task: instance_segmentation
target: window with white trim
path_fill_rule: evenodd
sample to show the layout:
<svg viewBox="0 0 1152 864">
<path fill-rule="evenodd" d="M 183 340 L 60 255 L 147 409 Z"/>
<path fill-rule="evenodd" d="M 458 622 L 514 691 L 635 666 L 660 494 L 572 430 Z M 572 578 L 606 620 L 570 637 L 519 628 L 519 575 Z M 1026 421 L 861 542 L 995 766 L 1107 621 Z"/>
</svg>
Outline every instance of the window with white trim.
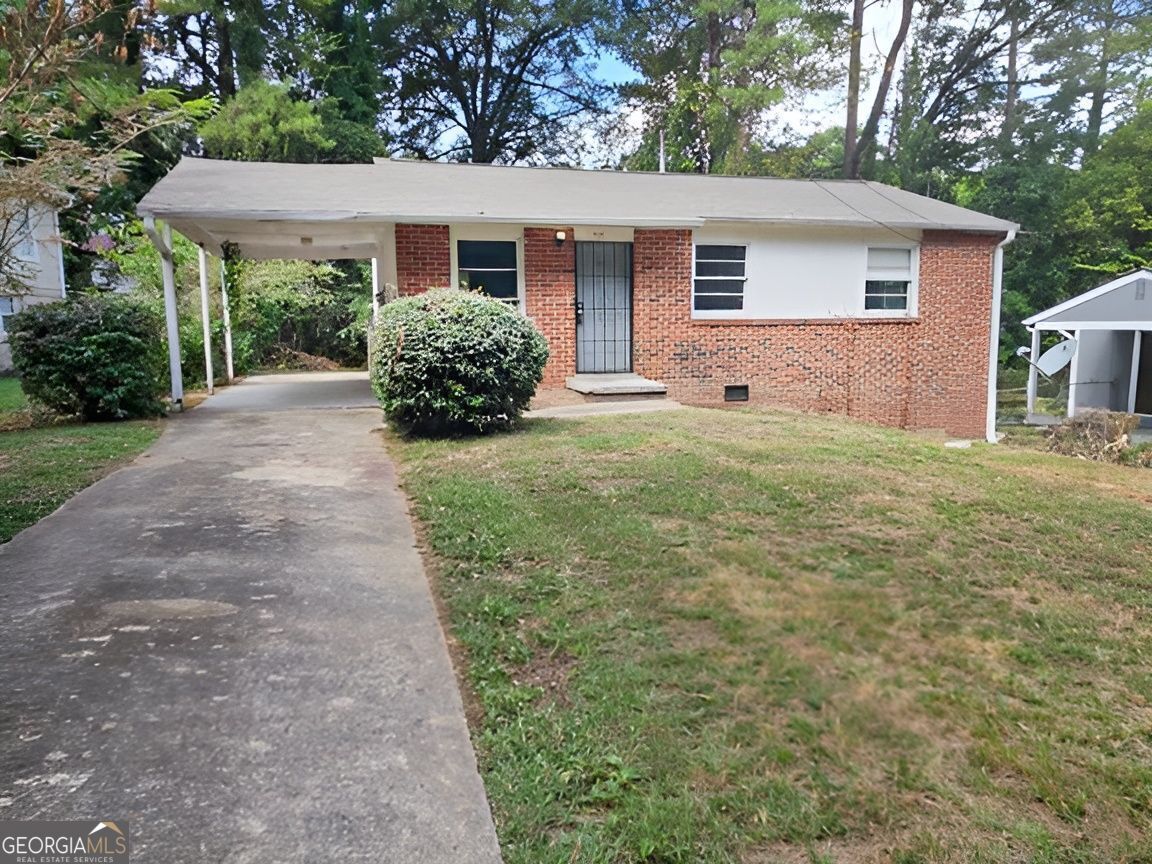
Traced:
<svg viewBox="0 0 1152 864">
<path fill-rule="evenodd" d="M 462 240 L 457 240 L 457 268 L 460 287 L 479 291 L 501 300 L 514 303 L 518 301 L 517 243 L 513 240 Z"/>
<path fill-rule="evenodd" d="M 910 312 L 913 280 L 914 250 L 910 248 L 869 247 L 867 251 L 867 272 L 865 284 L 864 307 L 866 312 L 881 313 Z"/>
<path fill-rule="evenodd" d="M 26 261 L 34 262 L 39 260 L 39 251 L 34 232 L 34 222 L 30 211 L 26 209 L 9 217 L 11 224 L 12 249 L 14 257 Z"/>
<path fill-rule="evenodd" d="M 697 311 L 737 311 L 743 309 L 744 293 L 746 281 L 746 245 L 697 244 L 695 248 L 693 295 L 693 309 Z"/>
<path fill-rule="evenodd" d="M 0 333 L 5 332 L 5 318 L 16 313 L 14 298 L 10 297 L 4 297 L 0 296 Z"/>
</svg>

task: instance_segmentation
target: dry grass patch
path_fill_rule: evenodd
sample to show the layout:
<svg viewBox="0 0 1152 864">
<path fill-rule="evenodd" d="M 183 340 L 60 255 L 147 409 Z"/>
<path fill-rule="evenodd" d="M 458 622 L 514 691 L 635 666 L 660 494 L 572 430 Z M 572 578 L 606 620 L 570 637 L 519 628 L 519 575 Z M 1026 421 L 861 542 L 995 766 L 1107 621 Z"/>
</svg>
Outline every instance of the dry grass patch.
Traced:
<svg viewBox="0 0 1152 864">
<path fill-rule="evenodd" d="M 1067 862 L 1152 860 L 1152 672 L 1152 570 L 1147 563 L 1152 527 L 1152 474 L 1008 448 L 953 450 L 900 432 L 787 412 L 687 410 L 670 414 L 533 422 L 512 436 L 465 442 L 392 442 L 436 558 L 448 622 L 466 657 L 467 680 L 483 711 L 474 733 L 508 862 Z"/>
</svg>

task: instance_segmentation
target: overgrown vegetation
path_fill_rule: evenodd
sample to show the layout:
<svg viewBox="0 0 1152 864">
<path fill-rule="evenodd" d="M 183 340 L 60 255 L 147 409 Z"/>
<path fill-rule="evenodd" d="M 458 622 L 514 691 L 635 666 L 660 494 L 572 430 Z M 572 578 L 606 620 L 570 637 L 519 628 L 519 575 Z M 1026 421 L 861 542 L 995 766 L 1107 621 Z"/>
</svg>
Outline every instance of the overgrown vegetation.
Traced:
<svg viewBox="0 0 1152 864">
<path fill-rule="evenodd" d="M 1148 676 L 1152 474 L 1005 446 L 954 451 L 901 432 L 780 411 L 689 411 L 533 423 L 507 437 L 446 442 L 392 441 L 427 542 L 473 704 L 473 733 L 508 864 L 595 862 L 1138 862 L 1152 858 L 1152 774 L 1146 731 L 1152 679 Z"/>
<path fill-rule="evenodd" d="M 371 311 L 370 268 L 361 262 L 261 261 L 238 260 L 228 264 L 228 288 L 235 372 L 240 376 L 268 366 L 277 366 L 294 351 L 320 356 L 342 366 L 362 367 L 367 358 L 367 326 Z M 177 277 L 182 365 L 187 385 L 203 384 L 203 345 L 196 246 L 179 235 L 174 235 L 174 261 Z M 158 257 L 138 223 L 110 231 L 100 254 L 131 287 L 131 293 L 146 300 L 161 314 L 163 309 L 162 286 Z M 209 268 L 210 315 L 213 325 L 214 371 L 223 375 L 223 317 L 219 262 Z"/>
<path fill-rule="evenodd" d="M 1152 453 L 1142 447 L 1133 447 L 1131 435 L 1139 426 L 1139 419 L 1136 415 L 1098 410 L 1083 411 L 1048 430 L 1046 434 L 1048 449 L 1052 452 L 1083 459 L 1106 462 L 1148 466 L 1152 464 Z"/>
<path fill-rule="evenodd" d="M 371 373 L 373 387 L 388 417 L 406 432 L 437 435 L 491 431 L 510 426 L 527 406 L 542 378 L 548 355 L 547 342 L 528 319 L 503 302 L 474 292 L 451 289 L 439 289 L 391 302 L 382 308 L 375 330 Z"/>
<path fill-rule="evenodd" d="M 23 391 L 31 399 L 63 416 L 77 416 L 88 421 L 154 417 L 163 413 L 165 359 L 161 320 L 149 306 L 123 297 L 76 294 L 58 302 L 31 306 L 6 320 L 14 367 L 21 377 Z"/>
</svg>

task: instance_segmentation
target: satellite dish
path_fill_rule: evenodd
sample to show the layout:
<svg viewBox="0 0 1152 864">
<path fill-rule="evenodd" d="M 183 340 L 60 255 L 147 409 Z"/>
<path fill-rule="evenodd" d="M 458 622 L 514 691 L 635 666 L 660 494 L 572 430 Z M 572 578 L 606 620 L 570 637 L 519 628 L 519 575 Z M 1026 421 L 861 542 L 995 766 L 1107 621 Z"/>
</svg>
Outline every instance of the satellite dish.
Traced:
<svg viewBox="0 0 1152 864">
<path fill-rule="evenodd" d="M 1047 377 L 1051 377 L 1070 363 L 1077 347 L 1077 341 L 1072 338 L 1061 342 L 1044 352 L 1034 364 L 1039 371 Z"/>
</svg>

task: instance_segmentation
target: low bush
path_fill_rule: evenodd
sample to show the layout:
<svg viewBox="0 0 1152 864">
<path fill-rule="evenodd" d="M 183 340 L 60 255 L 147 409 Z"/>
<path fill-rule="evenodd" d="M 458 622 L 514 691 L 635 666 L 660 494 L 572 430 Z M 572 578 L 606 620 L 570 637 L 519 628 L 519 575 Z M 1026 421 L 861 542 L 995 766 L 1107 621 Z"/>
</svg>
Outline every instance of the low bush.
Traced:
<svg viewBox="0 0 1152 864">
<path fill-rule="evenodd" d="M 373 387 L 388 417 L 406 432 L 435 435 L 491 431 L 510 425 L 528 404 L 542 378 L 548 352 L 546 341 L 528 319 L 502 302 L 477 293 L 450 289 L 440 289 L 389 303 L 382 307 L 374 333 L 371 374 Z"/>
<path fill-rule="evenodd" d="M 7 320 L 14 367 L 22 379 L 22 387 L 28 398 L 60 414 L 77 415 L 86 420 L 112 420 L 156 416 L 163 413 L 166 362 L 161 319 L 150 305 L 121 296 L 93 296 L 80 294 L 55 303 L 31 306 Z"/>
<path fill-rule="evenodd" d="M 1128 452 L 1131 448 L 1130 434 L 1139 426 L 1139 419 L 1133 415 L 1102 410 L 1088 410 L 1048 430 L 1048 449 L 1053 452 L 1089 460 L 1118 463 L 1129 462 Z"/>
</svg>

